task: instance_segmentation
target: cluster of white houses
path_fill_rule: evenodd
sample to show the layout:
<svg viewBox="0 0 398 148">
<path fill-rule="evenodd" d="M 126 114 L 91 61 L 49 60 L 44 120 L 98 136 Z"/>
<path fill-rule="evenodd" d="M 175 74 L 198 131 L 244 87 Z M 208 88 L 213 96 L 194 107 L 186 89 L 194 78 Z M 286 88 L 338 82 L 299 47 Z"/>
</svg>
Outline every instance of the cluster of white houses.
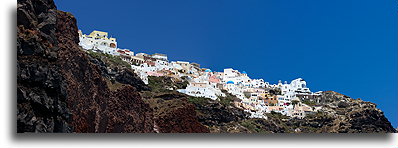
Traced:
<svg viewBox="0 0 398 148">
<path fill-rule="evenodd" d="M 306 99 L 316 100 L 320 100 L 321 92 L 311 92 L 304 80 L 300 78 L 294 80 L 289 83 L 285 82 L 276 84 L 271 84 L 261 79 L 251 79 L 245 71 L 241 72 L 230 68 L 225 69 L 221 72 L 216 72 L 209 69 L 201 68 L 199 64 L 182 61 L 168 61 L 167 55 L 163 54 L 154 54 L 150 55 L 145 53 L 135 53 L 130 50 L 117 48 L 117 43 L 115 38 L 108 38 L 108 32 L 94 31 L 88 35 L 86 35 L 79 31 L 80 41 L 80 45 L 83 49 L 106 53 L 116 56 L 120 56 L 122 60 L 130 63 L 132 68 L 145 83 L 148 84 L 148 76 L 165 76 L 172 77 L 179 79 L 184 76 L 188 78 L 189 84 L 186 88 L 177 90 L 182 93 L 192 96 L 209 98 L 215 100 L 225 96 L 224 91 L 236 96 L 241 101 L 235 101 L 233 105 L 250 113 L 252 118 L 266 118 L 265 113 L 277 112 L 290 117 L 299 118 L 304 118 L 306 114 L 315 112 L 322 107 L 310 106 L 301 102 Z M 280 93 L 274 91 L 279 89 Z"/>
</svg>

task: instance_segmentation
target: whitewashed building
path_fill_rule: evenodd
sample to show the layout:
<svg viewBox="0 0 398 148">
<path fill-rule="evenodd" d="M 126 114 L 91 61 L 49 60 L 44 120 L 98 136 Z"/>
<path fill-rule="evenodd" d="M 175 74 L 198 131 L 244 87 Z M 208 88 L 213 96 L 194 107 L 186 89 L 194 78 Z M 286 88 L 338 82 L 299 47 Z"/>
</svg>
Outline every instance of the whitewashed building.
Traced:
<svg viewBox="0 0 398 148">
<path fill-rule="evenodd" d="M 97 31 L 95 30 L 88 35 L 84 34 L 83 34 L 81 30 L 79 30 L 79 44 L 83 49 L 88 50 L 100 51 L 101 52 L 114 55 L 116 54 L 117 46 L 116 38 L 108 37 L 108 33 L 107 32 Z"/>
</svg>

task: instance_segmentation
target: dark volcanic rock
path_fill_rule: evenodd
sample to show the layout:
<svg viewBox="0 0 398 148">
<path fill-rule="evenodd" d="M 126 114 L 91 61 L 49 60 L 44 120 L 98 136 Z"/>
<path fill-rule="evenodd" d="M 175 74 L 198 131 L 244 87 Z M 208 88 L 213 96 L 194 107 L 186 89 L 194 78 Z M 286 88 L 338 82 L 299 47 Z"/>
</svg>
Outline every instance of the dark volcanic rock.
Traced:
<svg viewBox="0 0 398 148">
<path fill-rule="evenodd" d="M 281 123 L 287 125 L 289 131 L 294 132 L 317 133 L 393 133 L 397 131 L 391 126 L 391 124 L 384 115 L 382 111 L 376 108 L 376 104 L 369 102 L 363 101 L 359 99 L 353 99 L 347 96 L 332 91 L 323 92 L 322 100 L 320 100 L 323 107 L 319 112 L 312 115 L 308 115 L 303 119 L 291 119 L 284 123 Z"/>
<path fill-rule="evenodd" d="M 209 128 L 211 133 L 251 133 L 248 129 L 238 123 L 242 121 L 248 119 L 249 114 L 245 112 L 241 109 L 234 107 L 233 102 L 236 98 L 227 93 L 227 97 L 223 98 L 219 101 L 217 100 L 213 100 L 205 98 L 188 97 L 189 102 L 195 105 L 196 110 L 198 119 L 201 123 Z"/>
<path fill-rule="evenodd" d="M 369 102 L 363 101 L 359 99 L 353 99 L 347 96 L 331 91 L 328 91 L 323 93 L 324 98 L 325 102 L 330 102 L 325 104 L 327 108 L 325 109 L 330 111 L 329 116 L 337 114 L 333 116 L 335 121 L 334 120 L 335 125 L 330 129 L 330 132 L 337 132 L 360 133 L 393 133 L 397 131 L 391 126 L 391 124 L 384 115 L 384 114 L 380 109 L 376 108 L 376 104 Z M 335 105 L 339 107 L 338 109 L 330 110 L 330 107 L 328 110 L 328 106 L 332 106 Z"/>
<path fill-rule="evenodd" d="M 182 89 L 186 88 L 189 83 L 188 82 L 186 79 L 187 78 L 182 77 L 181 79 L 177 79 L 174 77 L 160 76 L 162 77 L 148 76 L 148 80 L 149 84 L 148 84 L 151 89 L 151 91 L 158 92 L 165 92 L 173 90 Z"/>
<path fill-rule="evenodd" d="M 253 132 L 264 133 L 284 133 L 286 132 L 284 127 L 279 125 L 280 124 L 275 124 L 275 122 L 271 120 L 261 119 L 257 119 L 253 118 L 255 119 L 250 119 L 242 122 L 241 124 L 242 124 L 248 128 Z"/>
<path fill-rule="evenodd" d="M 116 72 L 115 79 L 116 81 L 123 84 L 128 84 L 136 87 L 138 91 L 144 91 L 149 90 L 149 88 L 136 74 L 126 68 Z"/>
<path fill-rule="evenodd" d="M 206 125 L 212 126 L 213 125 L 220 125 L 223 123 L 228 123 L 233 121 L 237 121 L 246 118 L 247 114 L 245 114 L 243 110 L 238 109 L 231 106 L 225 106 L 212 100 L 208 100 L 210 101 L 206 104 L 201 105 L 197 104 L 196 105 L 196 109 L 201 113 L 199 117 L 199 121 Z"/>
<path fill-rule="evenodd" d="M 142 100 L 139 94 L 134 87 L 128 86 L 120 89 L 112 93 L 112 99 L 108 100 L 108 106 L 106 110 L 108 125 L 106 132 L 114 132 L 118 133 L 122 132 L 135 133 L 139 132 L 140 133 L 144 133 L 153 132 L 153 115 L 152 110 L 147 103 Z"/>
<path fill-rule="evenodd" d="M 104 53 L 93 53 L 93 52 L 90 54 L 95 54 L 90 56 L 90 61 L 99 67 L 99 68 L 101 72 L 102 76 L 108 79 L 113 83 L 117 82 L 123 84 L 125 84 L 133 86 L 138 90 L 136 91 L 147 91 L 151 89 L 139 78 L 137 74 L 135 74 L 128 64 L 123 61 L 118 57 L 102 54 Z M 118 59 L 120 63 L 121 62 L 124 62 L 124 64 L 117 63 L 116 64 L 114 60 L 111 59 Z M 127 65 L 129 66 L 124 66 Z"/>
<path fill-rule="evenodd" d="M 153 132 L 153 122 L 152 109 L 143 101 L 135 88 L 130 85 L 134 85 L 133 80 L 128 80 L 128 76 L 123 77 L 126 82 L 130 84 L 122 87 L 115 91 L 111 91 L 108 87 L 99 67 L 96 63 L 91 62 L 89 57 L 78 45 L 78 31 L 75 18 L 71 14 L 56 10 L 53 0 L 18 0 L 17 31 L 17 108 L 17 132 Z"/>
<path fill-rule="evenodd" d="M 154 110 L 154 116 L 156 131 L 162 133 L 208 133 L 209 129 L 198 121 L 197 114 L 195 110 L 195 106 L 191 104 L 186 100 L 186 96 L 173 91 L 168 93 L 153 94 L 154 96 L 146 100 Z"/>
<path fill-rule="evenodd" d="M 172 108 L 171 111 L 166 114 L 163 114 L 159 116 L 154 120 L 156 120 L 156 124 L 159 128 L 159 131 L 163 133 L 208 133 L 209 129 L 202 125 L 197 119 L 194 106 L 190 104 L 185 105 L 174 108 Z"/>
<path fill-rule="evenodd" d="M 336 105 L 340 108 L 344 108 L 349 107 L 349 104 L 345 101 L 341 101 Z"/>
<path fill-rule="evenodd" d="M 396 132 L 395 130 L 385 116 L 380 111 L 372 109 L 365 109 L 367 110 L 362 110 L 358 112 L 355 111 L 351 113 L 348 114 L 351 119 L 349 122 L 351 125 L 349 132 L 372 133 L 377 132 L 387 132 L 391 133 Z"/>
<path fill-rule="evenodd" d="M 176 92 L 178 91 L 167 89 L 170 88 L 174 89 L 183 87 L 185 85 L 186 87 L 186 81 L 179 81 L 169 77 L 149 77 L 149 84 L 151 91 L 147 91 L 141 92 L 145 99 L 150 105 L 154 111 L 155 129 L 156 132 L 165 133 L 206 133 L 210 132 L 209 129 L 198 120 L 198 115 L 194 105 L 193 105 L 187 101 L 187 95 Z"/>
<path fill-rule="evenodd" d="M 55 36 L 56 28 L 47 27 L 56 25 L 55 19 L 57 14 L 53 1 L 37 1 L 18 1 L 17 16 L 17 79 L 17 132 L 72 132 L 73 128 L 70 124 L 71 113 L 67 106 L 66 99 L 65 81 L 60 71 L 60 67 L 56 61 L 58 48 L 56 47 L 58 42 Z"/>
</svg>

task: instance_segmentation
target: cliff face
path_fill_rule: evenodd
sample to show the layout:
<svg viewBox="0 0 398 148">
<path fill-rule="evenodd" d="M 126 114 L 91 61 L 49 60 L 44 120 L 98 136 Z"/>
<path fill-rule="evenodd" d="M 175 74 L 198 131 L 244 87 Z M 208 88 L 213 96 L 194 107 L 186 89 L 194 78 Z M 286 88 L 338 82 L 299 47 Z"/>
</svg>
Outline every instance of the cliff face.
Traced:
<svg viewBox="0 0 398 148">
<path fill-rule="evenodd" d="M 58 41 L 56 37 L 57 13 L 55 5 L 52 1 L 18 1 L 17 16 L 17 105 L 17 132 L 72 132 L 73 130 L 70 125 L 71 113 L 67 106 L 66 101 L 67 97 L 65 85 L 65 81 L 60 71 L 60 67 L 57 61 L 59 48 L 57 47 Z"/>
<path fill-rule="evenodd" d="M 56 10 L 53 0 L 18 0 L 17 31 L 17 100 L 17 128 L 17 132 L 153 132 L 153 122 L 152 109 L 142 99 L 136 88 L 130 85 L 127 85 L 111 91 L 108 87 L 106 80 L 102 75 L 101 71 L 98 65 L 90 61 L 90 57 L 86 53 L 82 51 L 78 45 L 78 29 L 76 24 L 76 20 L 71 14 Z M 131 83 L 136 81 L 131 79 Z"/>
<path fill-rule="evenodd" d="M 353 99 L 347 96 L 331 91 L 322 92 L 321 102 L 316 105 L 321 105 L 322 109 L 316 113 L 307 115 L 304 119 L 294 119 L 278 114 L 267 114 L 268 120 L 258 119 L 251 119 L 240 122 L 252 132 L 277 133 L 394 133 L 396 132 L 381 110 L 377 109 L 374 103 L 363 101 L 359 99 Z"/>
<path fill-rule="evenodd" d="M 149 77 L 149 79 L 151 91 L 145 91 L 141 92 L 146 100 L 154 110 L 155 127 L 156 132 L 165 133 L 206 133 L 210 132 L 208 128 L 203 124 L 199 120 L 199 116 L 195 110 L 195 106 L 188 101 L 188 96 L 180 93 L 174 90 L 169 90 L 164 88 L 179 88 L 185 82 L 175 82 L 167 77 Z"/>
<path fill-rule="evenodd" d="M 396 131 L 380 109 L 376 108 L 376 104 L 358 99 L 353 99 L 349 97 L 336 92 L 331 91 L 327 91 L 322 94 L 321 104 L 325 107 L 322 111 L 329 117 L 333 119 L 332 126 L 330 126 L 328 132 L 357 133 L 376 133 L 374 132 L 391 133 L 396 132 Z"/>
<path fill-rule="evenodd" d="M 187 102 L 185 98 L 175 98 L 171 100 L 164 100 L 159 98 L 155 98 L 157 99 L 151 101 L 156 101 L 154 108 L 156 112 L 155 115 L 155 122 L 157 131 L 161 133 L 208 133 L 209 129 L 199 122 L 195 110 L 195 106 Z"/>
</svg>

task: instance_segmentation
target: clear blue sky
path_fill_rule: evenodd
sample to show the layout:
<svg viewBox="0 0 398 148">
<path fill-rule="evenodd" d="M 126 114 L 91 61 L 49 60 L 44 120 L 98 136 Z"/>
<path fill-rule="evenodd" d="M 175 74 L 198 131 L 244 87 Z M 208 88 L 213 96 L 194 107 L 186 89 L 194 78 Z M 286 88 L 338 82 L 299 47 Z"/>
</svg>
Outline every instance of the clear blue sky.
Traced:
<svg viewBox="0 0 398 148">
<path fill-rule="evenodd" d="M 241 71 L 245 70 L 253 78 L 262 78 L 274 84 L 279 80 L 288 81 L 301 77 L 306 80 L 311 90 L 333 90 L 355 98 L 359 98 L 376 103 L 383 110 L 393 126 L 397 128 L 397 5 L 395 1 L 389 0 L 335 0 L 331 1 L 311 0 L 289 1 L 271 0 L 136 0 L 56 0 L 58 9 L 70 12 L 78 18 L 78 26 L 85 33 L 89 33 L 93 30 L 100 30 L 109 32 L 111 36 L 116 37 L 120 48 L 128 48 L 135 52 L 158 53 L 166 53 L 171 60 L 184 60 L 198 63 L 207 68 L 218 71 L 231 67 Z"/>
</svg>

